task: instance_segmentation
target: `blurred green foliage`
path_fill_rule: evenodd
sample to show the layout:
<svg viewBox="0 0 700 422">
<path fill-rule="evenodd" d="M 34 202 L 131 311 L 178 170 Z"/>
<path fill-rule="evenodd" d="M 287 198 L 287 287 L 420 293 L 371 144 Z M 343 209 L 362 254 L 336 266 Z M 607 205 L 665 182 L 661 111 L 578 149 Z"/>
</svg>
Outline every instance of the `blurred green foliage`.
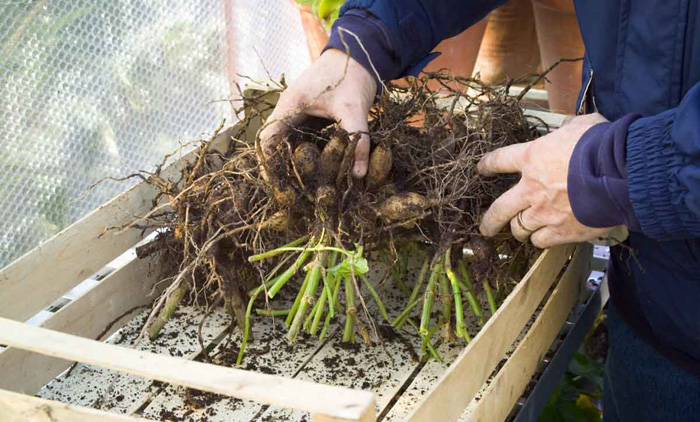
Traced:
<svg viewBox="0 0 700 422">
<path fill-rule="evenodd" d="M 346 0 L 296 0 L 298 4 L 309 6 L 313 12 L 324 24 L 329 29 L 338 17 L 339 11 Z"/>
<path fill-rule="evenodd" d="M 587 355 L 582 345 L 570 363 L 567 371 L 555 390 L 550 396 L 538 419 L 538 422 L 602 422 L 602 410 L 595 404 L 602 398 L 604 370 L 604 365 Z"/>
</svg>

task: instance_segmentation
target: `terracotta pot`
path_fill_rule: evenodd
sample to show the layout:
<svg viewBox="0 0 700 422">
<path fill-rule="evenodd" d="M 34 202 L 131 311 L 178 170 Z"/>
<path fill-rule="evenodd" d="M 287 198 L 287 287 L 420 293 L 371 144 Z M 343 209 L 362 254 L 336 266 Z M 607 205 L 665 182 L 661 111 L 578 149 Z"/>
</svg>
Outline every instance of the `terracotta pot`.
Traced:
<svg viewBox="0 0 700 422">
<path fill-rule="evenodd" d="M 584 53 L 584 48 L 572 0 L 533 0 L 533 8 L 536 25 L 538 41 L 542 59 L 542 67 L 545 69 L 560 59 L 582 57 Z M 582 61 L 570 63 L 562 63 L 547 76 L 548 82 L 546 86 L 548 93 L 549 105 L 551 110 L 562 113 L 575 114 L 575 103 L 580 89 Z"/>
<path fill-rule="evenodd" d="M 329 35 L 321 21 L 314 15 L 311 9 L 308 5 L 301 5 L 292 0 L 293 3 L 297 5 L 300 13 L 302 26 L 305 32 L 307 45 L 310 57 L 312 61 L 316 60 L 320 55 L 322 51 L 329 39 Z"/>
<path fill-rule="evenodd" d="M 501 83 L 510 78 L 517 78 L 537 71 L 540 60 L 534 17 L 530 0 L 511 0 L 490 14 L 489 19 L 479 52 L 474 71 L 479 73 L 481 79 L 488 83 Z"/>
<path fill-rule="evenodd" d="M 485 29 L 488 21 L 488 16 L 453 38 L 443 40 L 434 50 L 442 53 L 425 67 L 425 71 L 432 72 L 444 69 L 455 75 L 470 77 L 472 75 Z M 428 84 L 433 89 L 439 89 L 440 85 L 433 81 Z"/>
</svg>

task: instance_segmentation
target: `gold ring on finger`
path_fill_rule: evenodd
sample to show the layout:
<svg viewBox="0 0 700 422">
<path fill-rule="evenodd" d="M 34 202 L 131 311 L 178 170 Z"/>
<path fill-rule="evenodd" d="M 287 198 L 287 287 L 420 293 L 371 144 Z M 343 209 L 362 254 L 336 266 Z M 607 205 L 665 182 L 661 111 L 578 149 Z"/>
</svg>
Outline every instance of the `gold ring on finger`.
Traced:
<svg viewBox="0 0 700 422">
<path fill-rule="evenodd" d="M 535 230 L 528 228 L 523 222 L 522 215 L 524 210 L 522 210 L 517 214 L 516 219 L 517 223 L 521 229 L 532 234 Z"/>
</svg>

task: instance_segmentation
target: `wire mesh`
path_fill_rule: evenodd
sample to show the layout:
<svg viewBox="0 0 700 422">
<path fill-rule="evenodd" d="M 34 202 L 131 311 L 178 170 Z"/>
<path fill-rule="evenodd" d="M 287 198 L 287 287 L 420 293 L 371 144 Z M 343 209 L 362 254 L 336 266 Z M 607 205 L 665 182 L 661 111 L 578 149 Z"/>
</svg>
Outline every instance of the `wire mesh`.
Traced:
<svg viewBox="0 0 700 422">
<path fill-rule="evenodd" d="M 0 268 L 124 190 L 130 183 L 105 182 L 81 199 L 88 184 L 107 176 L 123 176 L 140 169 L 150 169 L 181 142 L 205 136 L 225 118 L 230 122 L 233 118 L 229 97 L 228 66 L 236 66 L 235 72 L 255 78 L 286 73 L 295 75 L 309 63 L 297 12 L 290 2 L 278 0 L 242 1 L 234 0 L 184 0 L 169 1 L 125 0 L 34 0 L 0 2 L 0 80 L 0 150 Z"/>
</svg>

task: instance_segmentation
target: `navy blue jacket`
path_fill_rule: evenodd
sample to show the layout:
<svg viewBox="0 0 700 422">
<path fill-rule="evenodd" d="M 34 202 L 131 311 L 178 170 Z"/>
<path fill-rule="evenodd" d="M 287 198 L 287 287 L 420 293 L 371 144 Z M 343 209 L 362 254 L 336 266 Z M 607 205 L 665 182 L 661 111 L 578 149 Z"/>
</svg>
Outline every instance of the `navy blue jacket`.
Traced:
<svg viewBox="0 0 700 422">
<path fill-rule="evenodd" d="M 586 49 L 582 87 L 591 82 L 591 89 L 585 96 L 585 105 L 589 112 L 594 108 L 612 122 L 593 126 L 580 140 L 571 159 L 568 182 L 573 212 L 583 224 L 598 227 L 626 224 L 631 234 L 625 245 L 636 251 L 636 261 L 621 247 L 612 248 L 610 275 L 612 300 L 625 320 L 649 343 L 675 363 L 700 376 L 700 83 L 700 31 L 694 31 L 700 18 L 697 0 L 576 0 L 577 15 Z M 481 19 L 505 1 L 481 0 L 347 0 L 335 25 L 327 48 L 350 49 L 350 54 L 382 81 L 419 72 L 431 58 L 431 51 L 441 40 L 454 36 Z M 351 36 L 339 37 L 339 26 L 358 34 L 372 62 Z"/>
</svg>

